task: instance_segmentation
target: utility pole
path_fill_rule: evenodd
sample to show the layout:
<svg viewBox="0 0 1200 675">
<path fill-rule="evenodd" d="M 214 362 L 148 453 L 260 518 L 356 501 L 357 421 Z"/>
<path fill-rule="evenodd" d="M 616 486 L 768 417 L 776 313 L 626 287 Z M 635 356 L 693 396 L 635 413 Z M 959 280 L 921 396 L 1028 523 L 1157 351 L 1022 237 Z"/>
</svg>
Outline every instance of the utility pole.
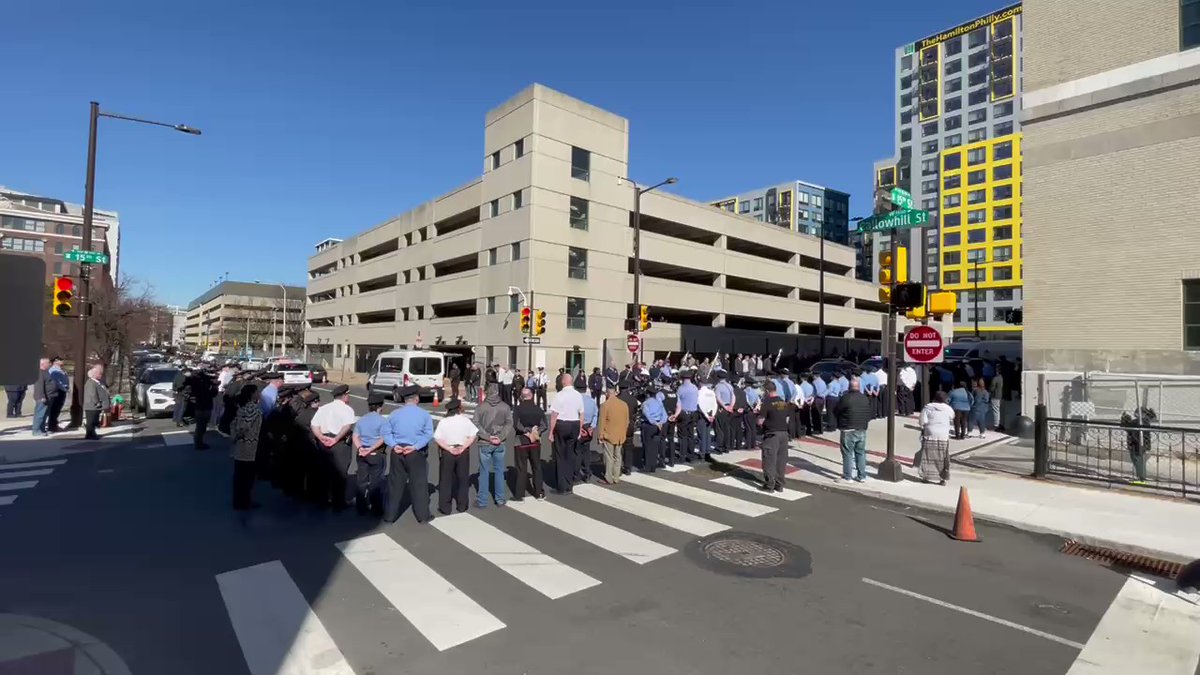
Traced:
<svg viewBox="0 0 1200 675">
<path fill-rule="evenodd" d="M 77 427 L 82 426 L 83 408 L 83 392 L 87 367 L 88 351 L 87 347 L 90 292 L 91 264 L 83 260 L 80 264 L 80 288 L 79 299 L 80 315 L 78 327 L 77 348 L 75 357 L 70 415 L 70 426 Z M 93 240 L 92 235 L 94 211 L 95 179 L 98 125 L 100 113 L 98 102 L 92 101 L 90 105 L 89 136 L 87 155 L 86 177 L 81 250 L 92 251 Z"/>
<path fill-rule="evenodd" d="M 527 342 L 527 372 L 532 372 L 533 368 L 533 340 L 529 339 Z M 532 338 L 535 330 L 532 313 L 533 309 L 532 303 L 534 297 L 534 293 L 531 288 L 528 298 L 528 306 L 531 311 L 531 318 L 530 325 L 527 337 Z"/>
<path fill-rule="evenodd" d="M 633 244 L 634 266 L 633 306 L 635 315 L 640 310 L 640 290 L 641 268 L 640 237 L 641 233 L 640 220 L 640 206 L 642 194 L 652 191 L 665 185 L 678 183 L 677 177 L 670 177 L 660 183 L 644 188 L 640 187 L 636 182 L 626 177 L 620 178 L 634 187 L 634 200 L 633 223 L 634 235 Z M 641 363 L 643 356 L 644 340 L 640 340 L 636 359 Z M 634 323 L 634 332 L 640 336 L 641 332 L 635 318 Z"/>
<path fill-rule="evenodd" d="M 879 479 L 894 482 L 903 481 L 903 470 L 895 455 L 895 423 L 896 411 L 893 397 L 889 397 L 887 413 L 887 431 L 886 458 L 878 465 L 877 474 Z M 897 377 L 897 358 L 896 339 L 897 313 L 893 303 L 889 301 L 885 336 L 885 357 L 888 375 L 888 386 L 894 389 Z M 899 230 L 893 230 L 890 234 L 890 249 L 893 265 L 899 265 Z M 891 211 L 890 202 L 876 195 L 876 216 Z M 893 271 L 893 279 L 901 278 Z"/>
</svg>

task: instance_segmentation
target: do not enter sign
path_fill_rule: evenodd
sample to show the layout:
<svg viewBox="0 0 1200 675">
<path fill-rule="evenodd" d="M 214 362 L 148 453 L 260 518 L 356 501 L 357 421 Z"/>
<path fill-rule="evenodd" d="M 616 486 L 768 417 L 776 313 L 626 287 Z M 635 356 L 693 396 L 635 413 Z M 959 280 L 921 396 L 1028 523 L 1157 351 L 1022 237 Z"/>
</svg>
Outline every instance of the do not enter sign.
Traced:
<svg viewBox="0 0 1200 675">
<path fill-rule="evenodd" d="M 627 348 L 629 352 L 635 354 L 640 350 L 641 342 L 639 337 L 636 333 L 632 333 L 627 336 Z"/>
<path fill-rule="evenodd" d="M 944 361 L 944 353 L 942 336 L 939 330 L 931 326 L 915 326 L 906 333 L 904 339 L 905 361 L 912 363 L 940 363 Z"/>
</svg>

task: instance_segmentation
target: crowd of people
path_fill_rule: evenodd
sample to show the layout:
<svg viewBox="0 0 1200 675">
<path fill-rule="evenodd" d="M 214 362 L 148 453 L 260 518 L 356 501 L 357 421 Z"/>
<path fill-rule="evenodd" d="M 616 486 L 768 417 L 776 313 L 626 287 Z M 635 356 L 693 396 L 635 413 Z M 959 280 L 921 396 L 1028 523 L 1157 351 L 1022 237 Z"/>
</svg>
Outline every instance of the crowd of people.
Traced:
<svg viewBox="0 0 1200 675">
<path fill-rule="evenodd" d="M 63 368 L 63 359 L 57 356 L 40 359 L 38 376 L 31 388 L 24 385 L 6 385 L 6 418 L 11 419 L 23 417 L 24 402 L 27 392 L 31 389 L 34 402 L 31 430 L 33 436 L 42 437 L 63 432 L 65 428 L 60 421 L 62 411 L 71 394 L 71 380 Z M 100 438 L 96 430 L 105 423 L 105 416 L 111 412 L 111 399 L 104 377 L 105 367 L 97 363 L 88 367 L 81 404 L 85 439 L 92 440 Z"/>
</svg>

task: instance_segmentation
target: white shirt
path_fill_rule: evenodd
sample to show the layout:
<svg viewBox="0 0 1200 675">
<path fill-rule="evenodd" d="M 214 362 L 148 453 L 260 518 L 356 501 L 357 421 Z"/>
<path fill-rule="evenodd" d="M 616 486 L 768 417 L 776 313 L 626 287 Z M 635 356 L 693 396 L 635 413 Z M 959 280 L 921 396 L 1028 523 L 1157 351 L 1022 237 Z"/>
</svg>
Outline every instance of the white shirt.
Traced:
<svg viewBox="0 0 1200 675">
<path fill-rule="evenodd" d="M 477 434 L 479 430 L 474 424 L 469 416 L 462 414 L 454 414 L 446 417 L 437 424 L 434 434 L 434 439 L 451 446 L 457 445 L 465 446 L 472 436 Z"/>
<path fill-rule="evenodd" d="M 698 406 L 699 410 L 709 416 L 715 415 L 718 405 L 715 393 L 709 386 L 705 385 L 700 388 L 698 394 Z"/>
<path fill-rule="evenodd" d="M 550 410 L 552 414 L 557 413 L 557 420 L 565 422 L 580 422 L 584 405 L 581 394 L 573 387 L 569 386 L 555 394 Z"/>
<path fill-rule="evenodd" d="M 501 374 L 500 379 L 501 383 L 508 385 L 512 385 L 514 376 L 512 370 L 504 369 Z"/>
<path fill-rule="evenodd" d="M 881 369 L 881 370 L 876 371 L 877 380 L 880 387 L 882 388 L 888 384 L 888 374 L 886 370 Z"/>
<path fill-rule="evenodd" d="M 326 404 L 321 406 L 314 415 L 311 426 L 319 429 L 321 433 L 336 435 L 347 425 L 352 425 L 356 422 L 357 416 L 349 405 L 338 399 L 336 399 Z"/>
<path fill-rule="evenodd" d="M 223 393 L 227 385 L 232 381 L 233 373 L 231 370 L 225 369 L 219 374 L 218 381 L 218 391 Z"/>
<path fill-rule="evenodd" d="M 915 369 L 910 366 L 907 366 L 901 370 L 898 377 L 903 385 L 910 390 L 915 388 L 917 378 Z"/>
<path fill-rule="evenodd" d="M 920 419 L 924 437 L 933 440 L 949 440 L 954 417 L 954 410 L 946 403 L 929 402 L 921 412 Z"/>
</svg>

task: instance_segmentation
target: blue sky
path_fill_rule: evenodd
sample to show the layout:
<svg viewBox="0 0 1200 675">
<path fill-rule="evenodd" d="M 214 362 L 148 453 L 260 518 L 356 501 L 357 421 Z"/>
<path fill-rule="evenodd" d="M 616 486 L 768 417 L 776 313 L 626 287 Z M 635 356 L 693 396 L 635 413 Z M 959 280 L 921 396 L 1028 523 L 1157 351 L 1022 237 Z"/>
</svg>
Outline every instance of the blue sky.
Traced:
<svg viewBox="0 0 1200 675">
<path fill-rule="evenodd" d="M 631 119 L 631 174 L 648 181 L 676 174 L 679 194 L 704 200 L 795 177 L 849 191 L 857 215 L 868 209 L 872 161 L 893 152 L 893 48 L 1008 4 L 992 0 L 785 2 L 526 1 L 466 0 L 326 2 L 266 0 L 189 3 L 69 0 L 8 0 L 0 52 L 6 95 L 0 114 L 0 185 L 82 202 L 88 101 L 99 100 L 105 110 L 201 127 L 203 137 L 109 120 L 101 121 L 97 204 L 122 212 L 123 271 L 152 285 L 161 300 L 182 305 L 203 292 L 217 276 L 303 284 L 306 259 L 321 238 L 353 234 L 471 179 L 482 167 L 485 112 L 535 80 Z"/>
</svg>

